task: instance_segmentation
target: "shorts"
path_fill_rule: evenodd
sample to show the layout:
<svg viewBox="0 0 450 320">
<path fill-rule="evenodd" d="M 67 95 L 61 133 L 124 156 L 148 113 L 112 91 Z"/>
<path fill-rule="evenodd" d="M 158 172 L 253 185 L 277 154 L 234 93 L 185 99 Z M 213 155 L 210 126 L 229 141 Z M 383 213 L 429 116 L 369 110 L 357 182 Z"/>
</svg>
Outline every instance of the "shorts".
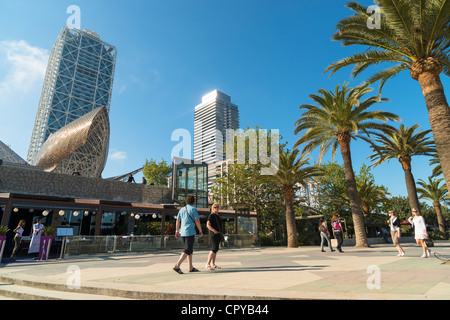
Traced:
<svg viewBox="0 0 450 320">
<path fill-rule="evenodd" d="M 188 255 L 192 255 L 193 251 L 194 244 L 195 240 L 195 236 L 193 235 L 194 236 L 182 237 L 182 238 L 184 245 L 184 250 L 183 252 Z"/>
<path fill-rule="evenodd" d="M 394 245 L 398 245 L 399 243 L 399 241 L 398 232 L 401 232 L 399 231 L 391 231 L 391 237 Z"/>
<path fill-rule="evenodd" d="M 221 235 L 219 232 L 218 234 L 210 233 L 211 249 L 211 250 L 213 253 L 217 253 L 219 251 L 221 236 Z"/>
</svg>

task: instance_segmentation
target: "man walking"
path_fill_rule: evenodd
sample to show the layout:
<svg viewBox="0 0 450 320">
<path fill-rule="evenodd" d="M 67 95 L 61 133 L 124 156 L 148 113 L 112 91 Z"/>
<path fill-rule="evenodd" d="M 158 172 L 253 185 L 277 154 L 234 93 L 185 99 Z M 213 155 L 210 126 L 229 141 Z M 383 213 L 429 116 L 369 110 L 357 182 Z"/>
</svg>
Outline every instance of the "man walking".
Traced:
<svg viewBox="0 0 450 320">
<path fill-rule="evenodd" d="M 184 250 L 175 266 L 174 266 L 173 270 L 179 274 L 183 274 L 180 268 L 181 265 L 187 258 L 189 266 L 189 272 L 198 272 L 199 270 L 193 267 L 193 261 L 192 257 L 195 238 L 196 232 L 195 227 L 196 225 L 199 231 L 199 236 L 202 238 L 203 234 L 200 222 L 200 218 L 197 209 L 193 205 L 196 199 L 192 196 L 186 196 L 186 206 L 181 209 L 178 213 L 176 223 L 176 231 L 175 235 L 177 239 L 181 236 L 184 244 Z"/>
</svg>

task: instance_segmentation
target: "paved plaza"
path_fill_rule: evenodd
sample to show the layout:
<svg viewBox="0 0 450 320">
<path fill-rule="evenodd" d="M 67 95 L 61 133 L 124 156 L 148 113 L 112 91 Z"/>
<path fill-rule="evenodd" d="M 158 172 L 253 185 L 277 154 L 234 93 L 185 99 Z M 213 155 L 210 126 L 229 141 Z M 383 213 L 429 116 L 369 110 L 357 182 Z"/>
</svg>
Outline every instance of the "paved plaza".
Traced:
<svg viewBox="0 0 450 320">
<path fill-rule="evenodd" d="M 60 260 L 50 260 L 44 263 L 25 260 L 3 263 L 0 268 L 1 289 L 6 291 L 9 287 L 20 286 L 24 291 L 39 288 L 60 292 L 64 291 L 68 299 L 83 299 L 91 294 L 94 299 L 121 299 L 224 300 L 242 299 L 249 300 L 298 299 L 401 300 L 429 299 L 450 300 L 450 264 L 443 263 L 433 255 L 429 258 L 420 258 L 421 250 L 417 244 L 403 244 L 407 256 L 397 257 L 397 250 L 390 244 L 377 245 L 363 249 L 344 246 L 344 253 L 334 252 L 321 252 L 319 247 L 303 247 L 292 249 L 277 247 L 222 249 L 218 254 L 217 263 L 223 269 L 210 271 L 204 268 L 208 250 L 198 250 L 194 252 L 194 264 L 201 272 L 189 273 L 187 269 L 187 261 L 180 267 L 185 273 L 181 275 L 171 270 L 181 251 L 164 251 L 142 254 L 87 256 L 75 256 Z M 432 251 L 450 258 L 450 241 L 436 241 Z M 61 292 L 59 298 L 65 299 Z"/>
</svg>

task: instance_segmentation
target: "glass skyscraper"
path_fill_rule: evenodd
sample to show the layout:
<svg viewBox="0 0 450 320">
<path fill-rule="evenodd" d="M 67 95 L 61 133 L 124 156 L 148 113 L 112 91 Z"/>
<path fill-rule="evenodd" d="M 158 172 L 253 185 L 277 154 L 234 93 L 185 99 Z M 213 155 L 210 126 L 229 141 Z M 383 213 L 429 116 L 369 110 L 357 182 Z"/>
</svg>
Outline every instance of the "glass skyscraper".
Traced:
<svg viewBox="0 0 450 320">
<path fill-rule="evenodd" d="M 117 52 L 115 47 L 102 41 L 98 35 L 88 30 L 71 29 L 66 26 L 61 31 L 51 51 L 35 122 L 27 158 L 28 163 L 33 164 L 37 161 L 36 157 L 41 147 L 49 136 L 68 124 L 95 109 L 101 107 L 105 107 L 109 113 Z"/>
</svg>

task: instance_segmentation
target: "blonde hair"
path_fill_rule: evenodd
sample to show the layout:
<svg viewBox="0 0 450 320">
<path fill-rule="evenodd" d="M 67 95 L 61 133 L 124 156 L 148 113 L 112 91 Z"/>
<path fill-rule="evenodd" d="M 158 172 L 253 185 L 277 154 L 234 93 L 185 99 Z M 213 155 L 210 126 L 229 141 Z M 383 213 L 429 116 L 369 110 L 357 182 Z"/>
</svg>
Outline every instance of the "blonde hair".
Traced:
<svg viewBox="0 0 450 320">
<path fill-rule="evenodd" d="M 214 205 L 215 207 L 216 205 L 219 206 L 220 209 L 220 204 L 216 202 L 212 204 L 211 208 L 211 212 L 213 212 Z"/>
</svg>

